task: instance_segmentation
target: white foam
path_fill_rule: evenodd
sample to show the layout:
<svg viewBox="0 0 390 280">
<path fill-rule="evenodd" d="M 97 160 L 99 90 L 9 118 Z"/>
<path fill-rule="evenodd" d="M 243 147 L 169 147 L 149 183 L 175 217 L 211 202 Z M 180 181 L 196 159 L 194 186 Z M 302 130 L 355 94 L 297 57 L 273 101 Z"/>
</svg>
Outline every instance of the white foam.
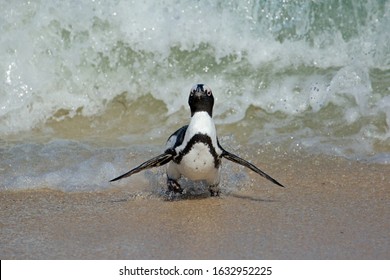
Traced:
<svg viewBox="0 0 390 280">
<path fill-rule="evenodd" d="M 0 86 L 0 136 L 44 127 L 48 119 L 61 120 L 79 115 L 96 117 L 104 113 L 108 104 L 124 92 L 129 103 L 140 96 L 149 94 L 166 104 L 168 116 L 187 106 L 188 91 L 194 83 L 203 82 L 211 87 L 216 98 L 215 117 L 218 124 L 242 121 L 249 106 L 256 106 L 271 115 L 283 114 L 285 119 L 282 125 L 275 116 L 267 127 L 267 135 L 279 138 L 279 128 L 287 123 L 303 123 L 333 106 L 333 115 L 317 122 L 317 129 L 299 126 L 285 138 L 320 137 L 331 146 L 343 139 L 360 138 L 357 145 L 347 148 L 357 152 L 363 150 L 370 154 L 375 153 L 374 142 L 381 144 L 389 140 L 390 105 L 388 86 L 384 86 L 388 78 L 390 52 L 388 45 L 390 38 L 390 3 L 354 1 L 349 8 L 343 5 L 330 7 L 316 1 L 301 2 L 285 1 L 272 3 L 257 1 L 180 1 L 151 2 L 137 1 L 65 1 L 61 2 L 44 0 L 39 2 L 9 1 L 3 4 L 0 44 L 0 72 L 3 82 Z M 345 135 L 337 136 L 331 125 L 335 123 L 338 131 L 346 131 Z M 351 125 L 359 126 L 354 135 L 347 134 Z M 55 174 L 49 174 L 49 178 L 55 178 Z"/>
<path fill-rule="evenodd" d="M 313 37 L 314 43 L 303 39 L 287 39 L 280 43 L 274 36 L 278 31 L 282 34 L 283 24 L 293 24 L 287 27 L 297 29 L 298 35 L 309 34 L 312 28 L 309 16 L 310 5 L 301 6 L 288 4 L 259 7 L 263 4 L 251 6 L 239 1 L 229 4 L 187 1 L 173 5 L 122 1 L 101 3 L 94 1 L 75 4 L 71 2 L 57 3 L 45 1 L 40 3 L 7 3 L 4 8 L 5 20 L 2 30 L 1 47 L 5 50 L 1 56 L 1 70 L 6 82 L 1 88 L 0 111 L 1 115 L 0 132 L 7 133 L 30 129 L 50 118 L 60 109 L 70 110 L 69 117 L 78 111 L 87 116 L 99 114 L 105 109 L 105 104 L 121 93 L 127 91 L 130 99 L 151 92 L 153 96 L 164 101 L 172 113 L 186 103 L 186 98 L 180 98 L 198 78 L 212 84 L 220 97 L 233 88 L 236 98 L 226 105 L 220 105 L 218 113 L 232 112 L 227 121 L 235 121 L 243 117 L 242 112 L 251 104 L 292 114 L 307 110 L 309 103 L 315 111 L 322 107 L 308 100 L 308 93 L 294 94 L 294 88 L 301 87 L 302 77 L 286 75 L 280 79 L 273 77 L 263 102 L 257 101 L 264 94 L 256 89 L 259 83 L 257 71 L 262 71 L 263 65 L 272 65 L 270 71 L 275 73 L 302 66 L 316 67 L 321 69 L 343 67 L 345 74 L 338 73 L 331 82 L 332 87 L 347 88 L 357 81 L 346 72 L 355 71 L 354 61 L 362 63 L 356 75 L 362 78 L 361 73 L 367 75 L 369 67 L 388 67 L 377 56 L 387 57 L 386 48 L 379 43 L 381 37 L 390 35 L 385 20 L 358 26 L 361 36 L 347 42 L 340 34 L 323 32 Z M 291 10 L 284 21 L 277 22 L 287 9 Z M 375 15 L 381 9 L 372 3 L 371 12 Z M 378 34 L 372 31 L 372 25 L 385 33 Z M 238 73 L 243 66 L 248 76 Z M 194 53 L 187 63 L 187 52 Z M 214 72 L 216 67 L 222 67 L 220 72 Z M 307 74 L 312 81 L 316 75 Z M 355 99 L 364 98 L 362 93 Z M 319 104 L 325 102 L 320 96 Z M 385 5 L 385 14 L 390 9 Z M 248 100 L 239 102 L 244 96 Z M 336 81 L 347 78 L 346 82 Z"/>
<path fill-rule="evenodd" d="M 129 157 L 123 155 L 123 149 L 111 149 L 94 147 L 78 142 L 59 140 L 44 144 L 20 144 L 11 148 L 8 153 L 3 154 L 2 160 L 0 164 L 0 170 L 5 171 L 2 181 L 0 185 L 0 190 L 31 189 L 43 188 L 43 187 L 59 189 L 65 191 L 79 191 L 102 190 L 113 187 L 108 181 L 116 176 L 120 171 L 128 165 Z M 116 184 L 120 186 L 124 184 Z"/>
</svg>

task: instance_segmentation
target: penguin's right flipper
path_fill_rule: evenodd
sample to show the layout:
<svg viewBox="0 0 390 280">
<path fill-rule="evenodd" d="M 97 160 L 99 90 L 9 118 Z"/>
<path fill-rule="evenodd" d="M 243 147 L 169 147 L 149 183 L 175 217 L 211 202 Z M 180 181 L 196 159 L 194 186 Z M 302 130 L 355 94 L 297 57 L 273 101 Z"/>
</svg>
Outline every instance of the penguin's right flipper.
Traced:
<svg viewBox="0 0 390 280">
<path fill-rule="evenodd" d="M 236 155 L 229 152 L 225 150 L 219 145 L 219 146 L 222 150 L 222 157 L 223 157 L 231 161 L 246 167 L 250 169 L 258 174 L 263 177 L 275 184 L 282 187 L 286 187 L 280 183 L 273 178 L 269 175 L 251 163 L 241 158 Z"/>
<path fill-rule="evenodd" d="M 143 170 L 155 167 L 161 166 L 166 164 L 173 159 L 173 153 L 170 153 L 168 149 L 165 153 L 161 154 L 160 155 L 149 160 L 134 168 L 128 172 L 117 177 L 109 181 L 111 182 L 119 180 L 123 178 L 128 177 Z"/>
</svg>

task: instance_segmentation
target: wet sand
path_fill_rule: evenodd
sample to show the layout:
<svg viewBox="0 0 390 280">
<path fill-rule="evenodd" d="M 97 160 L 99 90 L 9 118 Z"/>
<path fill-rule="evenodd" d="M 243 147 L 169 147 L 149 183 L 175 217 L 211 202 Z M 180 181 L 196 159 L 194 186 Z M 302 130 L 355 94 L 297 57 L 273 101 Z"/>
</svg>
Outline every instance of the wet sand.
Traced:
<svg viewBox="0 0 390 280">
<path fill-rule="evenodd" d="M 24 191 L 0 191 L 0 259 L 7 259 L 390 259 L 390 165 L 368 164 L 348 161 L 340 158 L 316 156 L 298 158 L 292 156 L 281 160 L 277 159 L 266 170 L 286 185 L 285 189 L 275 186 L 249 171 L 245 170 L 256 185 L 214 198 L 206 196 L 190 197 L 172 201 L 157 196 L 145 197 L 131 194 L 132 185 L 102 192 L 78 193 L 67 193 L 47 189 Z"/>
</svg>

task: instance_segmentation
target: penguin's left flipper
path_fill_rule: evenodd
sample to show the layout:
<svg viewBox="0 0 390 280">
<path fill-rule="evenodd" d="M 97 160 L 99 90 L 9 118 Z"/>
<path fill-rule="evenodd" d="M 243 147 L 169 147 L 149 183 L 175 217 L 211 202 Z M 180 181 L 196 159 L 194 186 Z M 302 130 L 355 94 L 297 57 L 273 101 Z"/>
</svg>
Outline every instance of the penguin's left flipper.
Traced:
<svg viewBox="0 0 390 280">
<path fill-rule="evenodd" d="M 173 153 L 171 153 L 168 149 L 166 152 L 149 160 L 134 168 L 128 172 L 122 175 L 111 180 L 109 181 L 111 182 L 119 180 L 123 178 L 128 177 L 143 170 L 155 167 L 161 166 L 166 164 L 173 159 Z"/>
<path fill-rule="evenodd" d="M 267 174 L 258 168 L 256 166 L 245 160 L 225 150 L 221 147 L 220 147 L 222 150 L 222 157 L 223 157 L 231 161 L 246 167 L 250 169 L 268 180 L 279 186 L 284 187 L 283 185 Z"/>
</svg>

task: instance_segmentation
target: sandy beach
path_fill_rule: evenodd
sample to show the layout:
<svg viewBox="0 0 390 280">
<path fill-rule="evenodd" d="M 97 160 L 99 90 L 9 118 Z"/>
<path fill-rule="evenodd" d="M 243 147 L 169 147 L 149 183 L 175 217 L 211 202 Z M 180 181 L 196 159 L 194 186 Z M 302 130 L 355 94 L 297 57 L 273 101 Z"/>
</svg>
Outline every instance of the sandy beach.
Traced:
<svg viewBox="0 0 390 280">
<path fill-rule="evenodd" d="M 251 172 L 245 170 L 256 185 L 214 198 L 206 196 L 191 197 L 170 201 L 160 197 L 141 197 L 131 194 L 132 185 L 125 189 L 113 189 L 102 192 L 67 193 L 46 189 L 23 191 L 0 191 L 0 259 L 7 259 L 390 259 L 390 166 L 352 162 L 341 158 L 320 156 L 307 156 L 300 158 L 290 156 L 266 169 L 288 187 L 284 189 L 276 187 Z"/>
</svg>

